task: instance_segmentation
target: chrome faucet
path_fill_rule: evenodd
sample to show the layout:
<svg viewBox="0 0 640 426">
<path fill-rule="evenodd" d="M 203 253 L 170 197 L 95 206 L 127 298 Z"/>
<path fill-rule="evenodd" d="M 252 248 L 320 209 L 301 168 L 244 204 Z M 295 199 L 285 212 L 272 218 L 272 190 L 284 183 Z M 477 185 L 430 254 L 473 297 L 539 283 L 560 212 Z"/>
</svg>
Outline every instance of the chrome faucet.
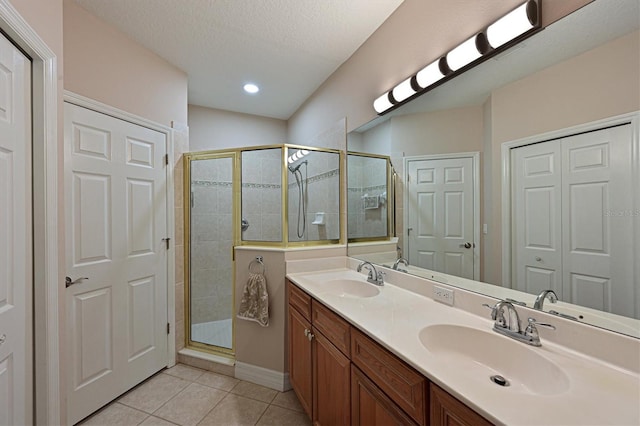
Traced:
<svg viewBox="0 0 640 426">
<path fill-rule="evenodd" d="M 399 267 L 399 264 L 403 263 L 405 267 L 408 267 L 409 266 L 408 262 L 405 258 L 401 257 L 394 262 L 394 263 L 392 267 L 393 270 L 397 270 L 401 272 L 408 272 L 406 269 L 402 268 Z"/>
<path fill-rule="evenodd" d="M 550 290 L 544 290 L 536 297 L 533 308 L 539 310 L 543 310 L 543 306 L 545 299 L 550 299 L 548 300 L 552 303 L 556 303 L 558 301 L 558 297 L 554 291 L 549 289 Z"/>
<path fill-rule="evenodd" d="M 367 282 L 380 286 L 384 286 L 384 272 L 376 270 L 372 263 L 366 261 L 360 264 L 359 264 L 357 268 L 357 272 L 361 272 L 362 268 L 366 268 L 369 272 L 368 273 Z"/>
<path fill-rule="evenodd" d="M 493 330 L 498 333 L 530 345 L 537 346 L 541 346 L 539 334 L 536 325 L 548 328 L 555 330 L 555 326 L 549 324 L 537 322 L 534 318 L 528 318 L 528 324 L 523 332 L 521 328 L 519 316 L 513 304 L 503 300 L 496 303 L 493 307 L 486 304 L 482 305 L 492 309 L 491 317 L 494 321 Z"/>
</svg>

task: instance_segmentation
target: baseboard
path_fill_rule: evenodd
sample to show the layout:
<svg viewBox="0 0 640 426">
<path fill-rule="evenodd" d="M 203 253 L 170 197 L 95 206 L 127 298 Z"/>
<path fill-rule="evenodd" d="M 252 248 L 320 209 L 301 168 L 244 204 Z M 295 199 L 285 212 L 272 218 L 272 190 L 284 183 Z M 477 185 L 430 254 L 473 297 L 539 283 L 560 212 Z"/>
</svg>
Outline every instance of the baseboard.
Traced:
<svg viewBox="0 0 640 426">
<path fill-rule="evenodd" d="M 250 364 L 240 362 L 236 362 L 235 369 L 235 377 L 239 379 L 247 381 L 283 392 L 291 389 L 288 373 L 281 372 L 264 368 Z"/>
</svg>

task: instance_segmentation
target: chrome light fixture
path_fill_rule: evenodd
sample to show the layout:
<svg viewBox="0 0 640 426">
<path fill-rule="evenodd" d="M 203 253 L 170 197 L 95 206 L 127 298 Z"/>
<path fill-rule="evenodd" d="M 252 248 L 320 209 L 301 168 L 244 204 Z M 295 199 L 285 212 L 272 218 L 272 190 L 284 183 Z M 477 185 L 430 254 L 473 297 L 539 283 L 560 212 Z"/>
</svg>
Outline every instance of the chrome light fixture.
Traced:
<svg viewBox="0 0 640 426">
<path fill-rule="evenodd" d="M 392 89 L 379 96 L 374 102 L 373 106 L 376 112 L 381 115 L 430 90 L 502 51 L 514 44 L 530 36 L 541 29 L 540 16 L 540 0 L 528 0 L 475 35 L 469 38 L 412 76 L 404 80 Z"/>
</svg>

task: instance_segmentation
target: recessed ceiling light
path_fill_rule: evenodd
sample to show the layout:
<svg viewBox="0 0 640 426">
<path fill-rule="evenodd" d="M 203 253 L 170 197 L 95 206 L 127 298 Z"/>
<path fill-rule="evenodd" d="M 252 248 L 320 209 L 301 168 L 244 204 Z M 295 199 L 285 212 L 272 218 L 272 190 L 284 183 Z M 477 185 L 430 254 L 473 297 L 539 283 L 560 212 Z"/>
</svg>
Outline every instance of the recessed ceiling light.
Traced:
<svg viewBox="0 0 640 426">
<path fill-rule="evenodd" d="M 252 83 L 246 83 L 243 88 L 246 92 L 252 94 L 259 92 L 259 87 L 256 85 Z"/>
</svg>

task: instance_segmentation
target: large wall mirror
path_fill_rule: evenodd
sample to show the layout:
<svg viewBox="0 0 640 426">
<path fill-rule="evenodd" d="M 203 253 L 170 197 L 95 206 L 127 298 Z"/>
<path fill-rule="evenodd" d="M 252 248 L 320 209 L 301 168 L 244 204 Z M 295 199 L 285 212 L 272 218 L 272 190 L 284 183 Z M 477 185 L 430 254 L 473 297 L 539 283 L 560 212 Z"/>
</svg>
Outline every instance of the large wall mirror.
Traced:
<svg viewBox="0 0 640 426">
<path fill-rule="evenodd" d="M 381 243 L 378 251 L 349 242 L 349 256 L 389 266 L 400 256 L 409 260 L 408 272 L 533 307 L 537 294 L 553 289 L 559 300 L 553 304 L 550 296 L 543 307 L 545 311 L 640 338 L 640 159 L 638 136 L 640 101 L 640 3 L 635 0 L 607 1 L 597 0 L 562 19 L 522 43 L 468 71 L 424 95 L 348 134 L 348 149 L 389 157 L 397 173 L 395 221 L 397 238 Z"/>
</svg>

